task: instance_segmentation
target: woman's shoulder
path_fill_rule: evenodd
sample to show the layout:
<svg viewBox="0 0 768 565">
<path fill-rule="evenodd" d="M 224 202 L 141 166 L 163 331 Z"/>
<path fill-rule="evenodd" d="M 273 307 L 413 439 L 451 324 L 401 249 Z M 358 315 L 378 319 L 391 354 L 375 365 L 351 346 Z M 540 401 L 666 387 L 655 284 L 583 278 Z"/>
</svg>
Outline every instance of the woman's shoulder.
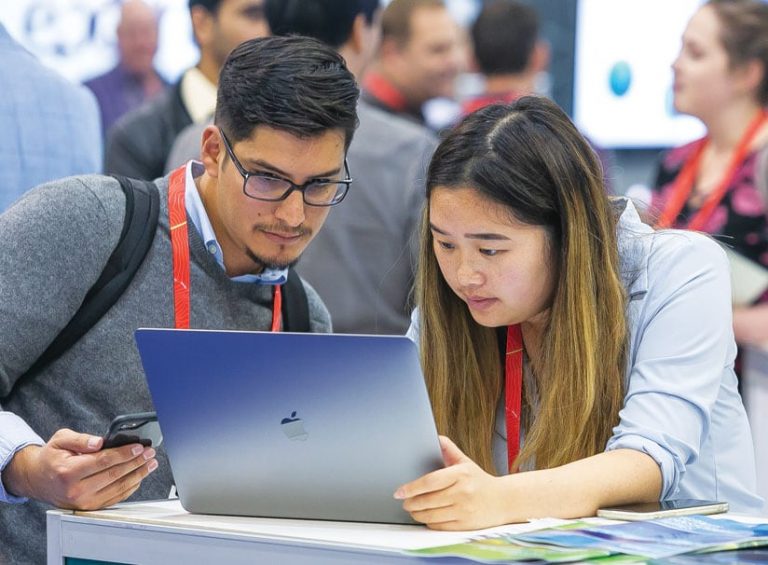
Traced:
<svg viewBox="0 0 768 565">
<path fill-rule="evenodd" d="M 719 273 L 727 278 L 728 273 L 727 259 L 725 253 L 718 243 L 708 235 L 697 232 L 671 229 L 663 230 L 654 230 L 640 220 L 632 210 L 627 210 L 619 225 L 619 248 L 623 278 L 630 294 L 649 291 L 651 287 L 658 287 L 667 284 L 675 286 L 708 272 Z"/>
<path fill-rule="evenodd" d="M 709 258 L 713 260 L 725 259 L 725 253 L 720 244 L 707 234 L 694 231 L 670 229 L 655 231 L 653 237 L 653 244 L 651 248 L 651 256 L 657 260 L 680 260 L 689 259 L 694 262 L 699 258 Z"/>
<path fill-rule="evenodd" d="M 730 274 L 727 256 L 721 245 L 708 235 L 697 232 L 681 230 L 661 230 L 654 233 L 646 261 L 646 267 L 648 274 L 649 287 L 657 286 L 677 288 L 697 279 L 717 281 L 717 284 L 730 284 Z"/>
</svg>

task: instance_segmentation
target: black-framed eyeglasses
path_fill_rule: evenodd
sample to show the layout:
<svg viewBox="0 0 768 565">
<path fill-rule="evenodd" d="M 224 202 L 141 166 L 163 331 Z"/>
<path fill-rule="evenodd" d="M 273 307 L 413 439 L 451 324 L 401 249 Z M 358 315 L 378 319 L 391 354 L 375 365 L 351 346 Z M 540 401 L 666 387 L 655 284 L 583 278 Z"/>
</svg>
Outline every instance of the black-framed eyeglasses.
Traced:
<svg viewBox="0 0 768 565">
<path fill-rule="evenodd" d="M 326 179 L 313 179 L 301 185 L 295 184 L 289 180 L 269 173 L 263 172 L 256 173 L 247 171 L 236 157 L 229 141 L 223 131 L 219 128 L 227 152 L 239 172 L 244 179 L 243 191 L 246 196 L 258 200 L 274 202 L 285 200 L 295 190 L 301 191 L 304 203 L 313 206 L 333 206 L 341 202 L 345 197 L 352 182 L 346 157 L 344 163 L 345 179 L 338 180 Z"/>
</svg>

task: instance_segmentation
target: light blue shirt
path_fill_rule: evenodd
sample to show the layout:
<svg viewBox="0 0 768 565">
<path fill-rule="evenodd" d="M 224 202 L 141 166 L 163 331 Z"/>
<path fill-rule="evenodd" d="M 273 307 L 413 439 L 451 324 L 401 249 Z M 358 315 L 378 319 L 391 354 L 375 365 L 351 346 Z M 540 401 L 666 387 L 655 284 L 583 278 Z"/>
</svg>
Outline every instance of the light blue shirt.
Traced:
<svg viewBox="0 0 768 565">
<path fill-rule="evenodd" d="M 194 177 L 199 176 L 204 171 L 201 163 L 190 161 L 186 167 L 186 175 L 185 206 L 188 216 L 204 241 L 207 249 L 216 259 L 219 265 L 224 269 L 223 253 L 214 233 L 210 220 L 194 183 Z M 46 443 L 26 423 L 23 419 L 10 412 L 0 411 L 0 478 L 3 470 L 17 452 L 28 445 L 42 445 Z M 246 275 L 231 277 L 232 281 L 256 284 L 283 284 L 287 279 L 288 269 L 277 270 L 271 269 L 267 269 L 256 275 Z M 17 503 L 26 501 L 26 499 L 13 496 L 5 490 L 5 486 L 0 479 L 0 501 Z"/>
<path fill-rule="evenodd" d="M 763 500 L 756 495 L 756 477 L 752 437 L 733 368 L 736 346 L 733 334 L 729 266 L 724 252 L 713 240 L 701 234 L 674 230 L 655 232 L 641 221 L 633 205 L 622 198 L 618 203 L 626 206 L 619 220 L 618 239 L 622 279 L 629 296 L 627 319 L 629 334 L 628 362 L 625 376 L 626 394 L 619 421 L 605 450 L 632 449 L 648 454 L 659 464 L 663 481 L 661 499 L 690 498 L 728 501 L 732 511 L 751 513 L 762 511 Z M 506 437 L 494 438 L 494 460 L 506 462 Z M 418 317 L 415 311 L 408 334 L 418 345 Z M 497 412 L 496 436 L 504 433 L 504 410 Z"/>
<path fill-rule="evenodd" d="M 0 125 L 0 206 L 1 213 L 27 190 L 42 183 L 68 176 L 100 172 L 102 168 L 102 139 L 99 109 L 93 94 L 84 87 L 71 83 L 54 71 L 44 66 L 30 53 L 11 38 L 4 27 L 0 24 Z"/>
</svg>

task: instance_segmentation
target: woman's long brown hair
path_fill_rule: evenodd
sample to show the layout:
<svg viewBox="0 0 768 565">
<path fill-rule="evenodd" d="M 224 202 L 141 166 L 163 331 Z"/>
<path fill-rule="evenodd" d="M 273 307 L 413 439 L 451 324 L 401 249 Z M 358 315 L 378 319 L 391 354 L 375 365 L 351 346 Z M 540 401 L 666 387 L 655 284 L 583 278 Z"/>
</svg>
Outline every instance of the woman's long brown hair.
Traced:
<svg viewBox="0 0 768 565">
<path fill-rule="evenodd" d="M 555 289 L 539 358 L 531 359 L 536 391 L 526 390 L 524 407 L 525 441 L 514 467 L 551 468 L 604 451 L 623 404 L 626 348 L 625 292 L 620 279 L 615 216 L 605 191 L 600 166 L 591 148 L 556 104 L 539 97 L 524 97 L 512 105 L 493 105 L 467 117 L 438 147 L 430 165 L 427 181 L 427 196 L 436 188 L 473 188 L 484 197 L 505 206 L 516 220 L 547 229 L 555 277 Z M 439 432 L 452 438 L 463 451 L 489 472 L 493 472 L 492 439 L 503 374 L 496 329 L 480 326 L 445 281 L 435 257 L 427 204 L 422 221 L 420 261 L 416 287 L 420 318 L 422 363 Z"/>
</svg>

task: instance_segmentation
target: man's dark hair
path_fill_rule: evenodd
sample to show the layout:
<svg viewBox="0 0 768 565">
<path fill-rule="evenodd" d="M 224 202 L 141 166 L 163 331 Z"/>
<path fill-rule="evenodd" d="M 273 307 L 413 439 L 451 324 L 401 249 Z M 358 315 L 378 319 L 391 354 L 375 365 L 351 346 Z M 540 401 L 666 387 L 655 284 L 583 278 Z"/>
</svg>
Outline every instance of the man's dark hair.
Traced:
<svg viewBox="0 0 768 565">
<path fill-rule="evenodd" d="M 220 73 L 215 121 L 234 142 L 249 138 L 256 127 L 262 125 L 284 131 L 299 137 L 313 137 L 332 129 L 342 129 L 345 134 L 345 146 L 349 146 L 357 125 L 356 109 L 359 90 L 354 77 L 347 68 L 343 59 L 335 50 L 315 39 L 297 36 L 250 39 L 238 46 L 228 57 Z"/>
<path fill-rule="evenodd" d="M 368 25 L 372 24 L 376 12 L 380 7 L 379 0 L 265 0 L 265 13 L 272 35 L 302 35 L 315 38 L 337 49 L 348 41 L 351 35 L 355 18 L 362 13 L 365 17 Z"/>
<path fill-rule="evenodd" d="M 209 12 L 214 13 L 218 10 L 219 6 L 223 0 L 189 0 L 188 4 L 190 9 L 196 6 L 201 6 L 205 8 Z"/>
<path fill-rule="evenodd" d="M 515 0 L 491 0 L 486 2 L 471 29 L 471 34 L 476 59 L 481 72 L 486 75 L 513 74 L 523 72 L 528 65 L 539 35 L 539 25 L 537 13 L 532 7 Z"/>
</svg>

